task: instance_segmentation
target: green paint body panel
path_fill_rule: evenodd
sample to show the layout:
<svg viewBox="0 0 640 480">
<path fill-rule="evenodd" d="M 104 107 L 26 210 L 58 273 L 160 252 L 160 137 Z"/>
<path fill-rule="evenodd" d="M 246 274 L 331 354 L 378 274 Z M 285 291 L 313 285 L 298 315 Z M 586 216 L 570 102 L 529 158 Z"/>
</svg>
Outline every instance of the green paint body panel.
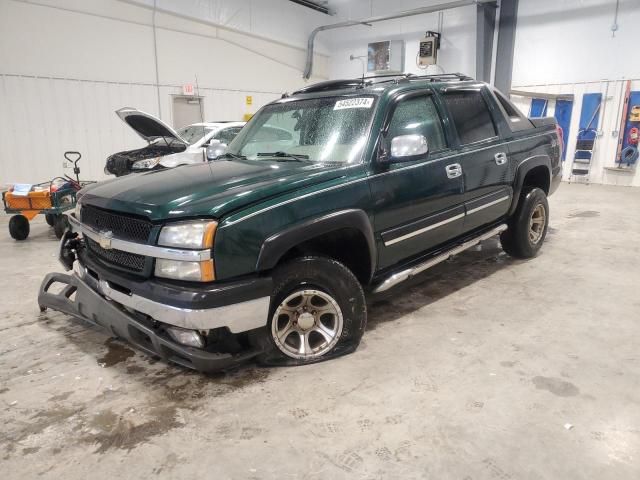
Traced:
<svg viewBox="0 0 640 480">
<path fill-rule="evenodd" d="M 555 165 L 554 128 L 539 127 L 512 133 L 489 90 L 476 82 L 459 82 L 453 86 L 484 88 L 498 134 L 494 139 L 462 147 L 439 93 L 452 85 L 419 80 L 354 89 L 294 95 L 294 99 L 368 95 L 376 96 L 371 127 L 361 163 L 354 165 L 238 160 L 221 160 L 171 169 L 130 175 L 90 186 L 82 192 L 83 202 L 107 209 L 148 218 L 156 224 L 195 218 L 213 218 L 219 221 L 213 252 L 217 280 L 226 280 L 255 273 L 262 244 L 272 235 L 311 219 L 344 209 L 360 209 L 366 212 L 372 224 L 377 248 L 375 272 L 380 275 L 409 259 L 484 224 L 506 216 L 512 209 L 518 194 L 515 184 L 519 169 L 532 157 L 548 158 L 555 184 L 559 179 L 559 161 Z M 445 150 L 416 161 L 381 165 L 377 162 L 380 136 L 390 110 L 400 95 L 419 90 L 435 96 L 448 143 Z M 430 218 L 462 211 L 461 217 L 427 235 L 418 234 L 401 242 L 393 243 L 404 230 L 414 231 Z M 478 199 L 493 195 L 506 195 L 510 198 L 476 216 L 472 222 L 464 214 Z M 445 167 L 453 163 L 461 163 L 464 175 L 454 179 L 447 178 Z M 502 151 L 510 157 L 504 168 L 497 168 L 493 157 Z"/>
</svg>

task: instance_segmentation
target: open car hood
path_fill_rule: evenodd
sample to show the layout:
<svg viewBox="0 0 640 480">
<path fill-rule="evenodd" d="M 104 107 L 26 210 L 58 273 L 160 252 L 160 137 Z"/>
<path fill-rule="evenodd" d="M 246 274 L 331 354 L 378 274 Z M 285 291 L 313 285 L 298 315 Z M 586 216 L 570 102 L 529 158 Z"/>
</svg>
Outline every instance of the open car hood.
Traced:
<svg viewBox="0 0 640 480">
<path fill-rule="evenodd" d="M 179 142 L 185 145 L 189 145 L 187 141 L 181 137 L 174 129 L 156 117 L 152 115 L 130 107 L 125 107 L 114 112 L 141 137 L 148 142 L 150 142 L 163 137 L 170 140 Z"/>
</svg>

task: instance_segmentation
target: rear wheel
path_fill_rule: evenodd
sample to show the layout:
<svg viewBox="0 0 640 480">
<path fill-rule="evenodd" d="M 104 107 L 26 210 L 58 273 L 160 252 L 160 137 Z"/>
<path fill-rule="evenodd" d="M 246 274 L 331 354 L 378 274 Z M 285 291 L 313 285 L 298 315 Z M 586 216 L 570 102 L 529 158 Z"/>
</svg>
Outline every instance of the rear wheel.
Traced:
<svg viewBox="0 0 640 480">
<path fill-rule="evenodd" d="M 500 237 L 503 248 L 508 254 L 517 258 L 532 258 L 538 253 L 545 239 L 548 227 L 549 217 L 549 208 L 546 194 L 540 188 L 531 188 L 522 194 L 517 210 L 509 223 L 509 227 Z"/>
<path fill-rule="evenodd" d="M 60 214 L 55 216 L 54 225 L 54 231 L 57 238 L 61 239 L 68 226 L 68 221 L 65 215 Z"/>
<path fill-rule="evenodd" d="M 268 326 L 252 334 L 252 342 L 264 352 L 257 359 L 269 365 L 298 365 L 321 361 L 354 351 L 358 346 L 366 325 L 366 305 L 362 287 L 351 271 L 341 263 L 324 257 L 304 257 L 292 261 L 278 268 L 274 274 L 274 284 Z"/>
<path fill-rule="evenodd" d="M 29 236 L 30 231 L 30 227 L 29 220 L 25 216 L 21 215 L 15 215 L 10 218 L 9 224 L 9 231 L 12 238 L 19 241 L 24 240 Z"/>
<path fill-rule="evenodd" d="M 54 214 L 45 214 L 45 218 L 46 222 L 49 226 L 54 226 L 55 222 L 56 215 Z"/>
</svg>

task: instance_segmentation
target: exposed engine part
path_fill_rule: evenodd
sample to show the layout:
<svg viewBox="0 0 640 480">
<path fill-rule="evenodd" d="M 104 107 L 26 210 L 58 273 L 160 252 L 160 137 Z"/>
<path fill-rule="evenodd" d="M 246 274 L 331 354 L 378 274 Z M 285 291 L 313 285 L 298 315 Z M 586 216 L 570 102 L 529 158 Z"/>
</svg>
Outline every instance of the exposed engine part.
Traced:
<svg viewBox="0 0 640 480">
<path fill-rule="evenodd" d="M 172 145 L 161 145 L 153 144 L 140 149 L 125 151 L 116 153 L 108 157 L 106 162 L 105 171 L 118 177 L 126 174 L 131 173 L 131 166 L 135 161 L 157 157 L 185 151 L 186 145 L 177 143 Z"/>
</svg>

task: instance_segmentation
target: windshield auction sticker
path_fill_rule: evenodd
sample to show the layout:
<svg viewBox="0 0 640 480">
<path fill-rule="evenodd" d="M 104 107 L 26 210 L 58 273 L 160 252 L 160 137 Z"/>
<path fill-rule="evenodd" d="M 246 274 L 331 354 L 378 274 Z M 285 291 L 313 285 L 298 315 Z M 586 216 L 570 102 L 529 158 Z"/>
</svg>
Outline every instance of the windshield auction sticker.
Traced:
<svg viewBox="0 0 640 480">
<path fill-rule="evenodd" d="M 358 98 L 351 98 L 337 101 L 334 107 L 334 110 L 348 109 L 355 108 L 371 108 L 374 99 L 371 97 L 362 97 Z"/>
</svg>

